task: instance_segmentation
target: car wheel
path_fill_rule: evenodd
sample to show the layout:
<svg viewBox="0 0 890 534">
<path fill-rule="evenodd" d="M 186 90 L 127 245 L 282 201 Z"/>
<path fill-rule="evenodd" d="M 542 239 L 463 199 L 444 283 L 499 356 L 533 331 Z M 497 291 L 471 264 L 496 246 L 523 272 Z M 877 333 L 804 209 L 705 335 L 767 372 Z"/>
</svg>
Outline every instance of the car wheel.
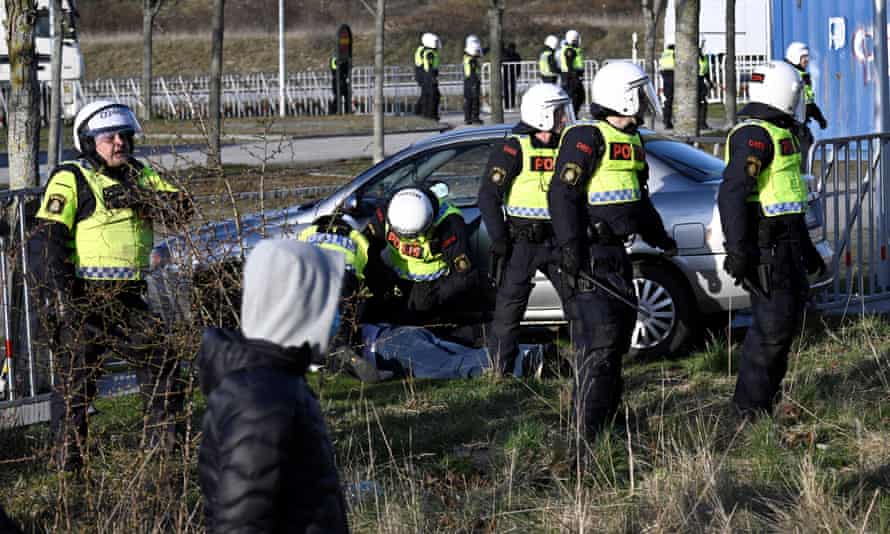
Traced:
<svg viewBox="0 0 890 534">
<path fill-rule="evenodd" d="M 693 330 L 691 320 L 695 310 L 692 296 L 683 279 L 677 274 L 661 265 L 640 261 L 633 263 L 633 283 L 640 307 L 648 311 L 649 315 L 638 314 L 631 340 L 631 355 L 644 357 L 667 355 L 678 351 L 691 337 Z"/>
</svg>

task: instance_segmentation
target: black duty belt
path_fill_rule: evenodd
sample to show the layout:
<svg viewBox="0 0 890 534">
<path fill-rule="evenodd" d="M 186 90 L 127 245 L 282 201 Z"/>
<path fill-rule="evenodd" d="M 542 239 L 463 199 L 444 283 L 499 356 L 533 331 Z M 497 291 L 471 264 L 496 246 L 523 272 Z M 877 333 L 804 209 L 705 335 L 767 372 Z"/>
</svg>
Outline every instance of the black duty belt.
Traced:
<svg viewBox="0 0 890 534">
<path fill-rule="evenodd" d="M 548 222 L 524 222 L 520 223 L 515 221 L 515 219 L 511 219 L 508 223 L 509 233 L 512 240 L 522 240 L 535 244 L 542 243 L 554 236 L 552 224 Z"/>
</svg>

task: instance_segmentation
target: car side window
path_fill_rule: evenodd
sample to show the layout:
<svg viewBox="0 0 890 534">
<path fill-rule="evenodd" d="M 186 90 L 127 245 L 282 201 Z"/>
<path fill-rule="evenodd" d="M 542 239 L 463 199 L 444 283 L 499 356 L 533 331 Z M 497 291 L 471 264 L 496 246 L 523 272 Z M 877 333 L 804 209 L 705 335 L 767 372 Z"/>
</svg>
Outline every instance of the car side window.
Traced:
<svg viewBox="0 0 890 534">
<path fill-rule="evenodd" d="M 387 198 L 397 189 L 412 185 L 428 185 L 438 181 L 448 185 L 450 192 L 449 196 L 458 206 L 475 205 L 478 188 L 490 151 L 491 143 L 468 144 L 425 153 L 400 164 L 377 177 L 363 187 L 360 195 L 363 201 L 376 200 L 382 201 Z"/>
</svg>

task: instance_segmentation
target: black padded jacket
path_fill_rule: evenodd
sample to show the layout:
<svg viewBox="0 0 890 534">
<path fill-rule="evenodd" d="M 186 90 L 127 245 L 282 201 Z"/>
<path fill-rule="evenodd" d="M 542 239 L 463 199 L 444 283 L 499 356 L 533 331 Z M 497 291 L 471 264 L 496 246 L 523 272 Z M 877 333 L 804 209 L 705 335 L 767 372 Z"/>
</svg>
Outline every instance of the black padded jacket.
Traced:
<svg viewBox="0 0 890 534">
<path fill-rule="evenodd" d="M 204 333 L 197 361 L 201 388 L 207 399 L 207 408 L 202 422 L 203 438 L 199 453 L 199 479 L 204 499 L 207 533 L 348 533 L 345 504 L 336 469 L 333 449 L 317 400 L 304 379 L 309 359 L 308 351 L 288 350 L 266 341 L 246 339 L 238 331 L 209 329 Z"/>
</svg>

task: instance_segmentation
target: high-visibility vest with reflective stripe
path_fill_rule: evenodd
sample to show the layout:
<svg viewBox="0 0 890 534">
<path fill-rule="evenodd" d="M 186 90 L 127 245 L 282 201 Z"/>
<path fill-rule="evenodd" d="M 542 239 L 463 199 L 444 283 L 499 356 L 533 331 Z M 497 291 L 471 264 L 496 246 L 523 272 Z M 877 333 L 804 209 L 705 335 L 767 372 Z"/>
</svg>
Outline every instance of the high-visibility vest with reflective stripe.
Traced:
<svg viewBox="0 0 890 534">
<path fill-rule="evenodd" d="M 110 209 L 105 206 L 104 191 L 120 183 L 77 162 L 66 162 L 79 168 L 95 198 L 95 210 L 92 215 L 78 222 L 74 230 L 74 253 L 75 273 L 78 278 L 94 280 L 141 280 L 149 266 L 149 258 L 153 245 L 153 230 L 151 222 L 141 217 L 132 209 Z M 138 179 L 139 188 L 164 192 L 177 192 L 176 188 L 162 179 L 152 168 L 144 166 Z"/>
<path fill-rule="evenodd" d="M 348 236 L 333 232 L 325 232 L 316 225 L 310 225 L 299 234 L 298 240 L 314 244 L 321 248 L 341 252 L 344 256 L 347 269 L 353 271 L 359 279 L 364 279 L 364 269 L 367 264 L 369 244 L 368 240 L 362 233 L 352 228 Z"/>
<path fill-rule="evenodd" d="M 659 61 L 659 66 L 660 70 L 671 71 L 675 69 L 675 50 L 671 49 L 665 49 L 662 54 Z"/>
<path fill-rule="evenodd" d="M 640 199 L 640 187 L 637 173 L 645 167 L 645 153 L 638 133 L 630 134 L 620 131 L 606 121 L 597 121 L 591 125 L 598 129 L 602 135 L 606 149 L 590 179 L 587 186 L 587 204 L 595 206 L 635 202 Z M 563 132 L 563 141 L 568 136 Z"/>
<path fill-rule="evenodd" d="M 551 179 L 554 171 L 557 148 L 536 148 L 532 144 L 530 135 L 512 135 L 520 144 L 522 152 L 522 167 L 520 172 L 514 179 L 505 203 L 505 211 L 509 216 L 533 219 L 550 219 L 547 196 Z"/>
<path fill-rule="evenodd" d="M 569 70 L 580 71 L 584 70 L 584 63 L 583 52 L 581 48 L 567 44 L 563 46 L 560 52 L 559 59 L 559 67 L 564 72 L 568 72 Z M 570 67 L 567 63 L 566 54 L 569 49 L 574 50 L 575 54 L 572 65 Z"/>
<path fill-rule="evenodd" d="M 764 216 L 769 217 L 791 214 L 805 213 L 807 206 L 807 188 L 800 171 L 801 156 L 797 139 L 790 131 L 763 120 L 749 119 L 736 126 L 728 135 L 725 153 L 725 162 L 729 161 L 730 154 L 729 149 L 731 136 L 741 127 L 755 125 L 767 131 L 773 143 L 773 159 L 769 166 L 763 169 L 757 177 L 757 191 L 747 198 L 747 202 L 759 202 Z"/>
<path fill-rule="evenodd" d="M 421 45 L 416 48 L 414 55 L 414 63 L 416 68 L 422 68 L 424 63 L 423 54 L 424 50 L 425 52 L 425 47 Z"/>
<path fill-rule="evenodd" d="M 442 200 L 436 220 L 426 235 L 406 239 L 399 238 L 387 227 L 387 247 L 382 255 L 386 264 L 395 271 L 400 278 L 413 281 L 431 281 L 449 273 L 449 267 L 442 252 L 433 253 L 427 235 L 433 235 L 436 228 L 447 217 L 453 214 L 461 215 L 461 210 Z M 413 249 L 417 254 L 409 254 Z"/>
<path fill-rule="evenodd" d="M 709 75 L 710 69 L 709 62 L 706 56 L 699 55 L 699 62 L 698 60 L 699 66 L 698 75 L 702 77 Z"/>
<path fill-rule="evenodd" d="M 336 56 L 332 56 L 331 58 L 330 67 L 331 70 L 337 70 L 337 58 Z"/>
<path fill-rule="evenodd" d="M 539 62 L 538 64 L 539 72 L 542 77 L 555 77 L 558 73 L 553 71 L 552 66 L 552 59 L 554 51 L 546 46 L 539 56 Z"/>
</svg>

